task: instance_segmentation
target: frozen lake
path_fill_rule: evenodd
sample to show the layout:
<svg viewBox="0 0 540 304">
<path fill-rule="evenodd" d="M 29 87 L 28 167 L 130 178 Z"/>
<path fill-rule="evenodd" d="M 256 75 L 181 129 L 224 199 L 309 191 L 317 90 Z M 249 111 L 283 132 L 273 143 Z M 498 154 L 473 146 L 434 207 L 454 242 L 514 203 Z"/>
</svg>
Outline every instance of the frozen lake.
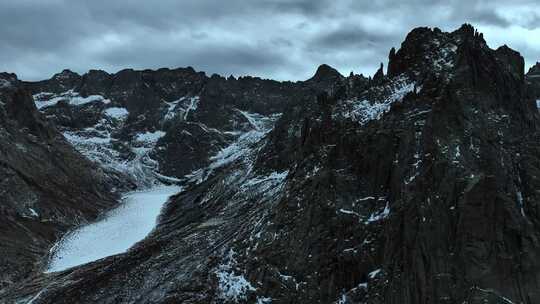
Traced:
<svg viewBox="0 0 540 304">
<path fill-rule="evenodd" d="M 69 233 L 55 246 L 50 263 L 46 272 L 53 272 L 60 271 L 109 256 L 125 252 L 136 243 L 146 237 L 156 225 L 156 221 L 162 207 L 169 197 L 179 192 L 181 188 L 177 186 L 160 186 L 149 190 L 129 193 L 124 196 L 119 207 L 107 213 L 102 220 L 79 228 Z"/>
</svg>

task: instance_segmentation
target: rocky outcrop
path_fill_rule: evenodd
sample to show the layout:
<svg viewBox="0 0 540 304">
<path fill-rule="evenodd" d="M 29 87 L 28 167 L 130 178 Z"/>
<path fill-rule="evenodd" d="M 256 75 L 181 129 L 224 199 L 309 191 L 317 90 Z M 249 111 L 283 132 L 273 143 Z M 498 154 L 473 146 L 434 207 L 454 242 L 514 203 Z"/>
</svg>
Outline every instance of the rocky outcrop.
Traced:
<svg viewBox="0 0 540 304">
<path fill-rule="evenodd" d="M 80 111 L 92 105 L 100 118 L 113 107 L 129 108 L 126 121 L 104 120 L 95 130 L 107 129 L 126 150 L 126 157 L 142 148 L 149 149 L 148 158 L 159 163 L 153 172 L 174 177 L 184 190 L 169 201 L 154 232 L 128 252 L 58 273 L 31 276 L 0 295 L 10 301 L 32 299 L 35 303 L 286 303 L 540 303 L 540 258 L 538 197 L 540 161 L 540 117 L 535 102 L 535 69 L 524 75 L 524 58 L 506 46 L 492 51 L 472 25 L 465 25 L 450 34 L 437 29 L 417 28 L 410 32 L 399 50 L 390 51 L 387 76 L 381 71 L 371 80 L 360 75 L 345 77 L 323 64 L 311 80 L 295 83 L 246 78 L 204 77 L 190 89 L 167 96 L 153 89 L 147 105 L 128 106 L 131 97 L 124 100 L 97 85 L 92 91 L 76 91 L 83 97 L 101 93 L 103 98 L 80 105 L 80 96 L 71 96 L 66 103 L 71 110 Z M 114 91 L 137 95 L 159 85 L 130 76 L 147 74 L 156 79 L 160 71 L 128 71 L 122 78 L 128 80 Z M 68 136 L 80 128 L 63 123 L 56 112 L 64 105 L 37 101 Z M 151 135 L 162 134 L 153 146 L 136 146 Z"/>
</svg>

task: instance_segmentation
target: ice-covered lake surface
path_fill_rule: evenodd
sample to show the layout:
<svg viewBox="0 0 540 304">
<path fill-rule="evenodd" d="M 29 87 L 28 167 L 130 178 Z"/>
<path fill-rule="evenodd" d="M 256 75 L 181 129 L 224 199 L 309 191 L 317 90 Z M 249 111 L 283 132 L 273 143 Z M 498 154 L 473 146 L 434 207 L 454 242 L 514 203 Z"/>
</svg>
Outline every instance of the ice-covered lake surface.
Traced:
<svg viewBox="0 0 540 304">
<path fill-rule="evenodd" d="M 179 192 L 181 188 L 177 186 L 159 186 L 146 191 L 132 192 L 125 195 L 120 206 L 106 214 L 102 220 L 79 228 L 67 234 L 53 249 L 53 254 L 46 272 L 53 272 L 60 271 L 109 256 L 125 252 L 136 243 L 146 237 L 156 225 L 156 221 L 162 207 L 169 197 Z"/>
</svg>

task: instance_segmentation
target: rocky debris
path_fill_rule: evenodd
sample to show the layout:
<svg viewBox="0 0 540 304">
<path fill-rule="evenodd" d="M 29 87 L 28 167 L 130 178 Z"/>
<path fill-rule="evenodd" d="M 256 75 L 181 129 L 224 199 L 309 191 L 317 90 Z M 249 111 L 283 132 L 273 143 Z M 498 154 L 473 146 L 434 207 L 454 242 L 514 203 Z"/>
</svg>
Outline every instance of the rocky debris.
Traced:
<svg viewBox="0 0 540 304">
<path fill-rule="evenodd" d="M 60 236 L 72 227 L 95 219 L 98 214 L 114 205 L 116 200 L 116 195 L 110 192 L 114 181 L 105 176 L 100 168 L 91 163 L 75 151 L 55 129 L 37 110 L 31 96 L 22 86 L 14 74 L 1 73 L 0 80 L 3 85 L 0 89 L 0 232 L 0 290 L 7 288 L 20 279 L 39 272 L 46 262 L 48 250 Z"/>
<path fill-rule="evenodd" d="M 399 50 L 390 51 L 387 76 L 382 68 L 372 80 L 357 74 L 344 77 L 328 66 L 321 66 L 313 78 L 301 83 L 277 82 L 252 78 L 204 77 L 197 91 L 186 90 L 158 104 L 158 97 L 149 95 L 149 105 L 130 106 L 98 86 L 80 95 L 99 94 L 112 101 L 96 111 L 100 113 L 114 107 L 125 107 L 129 117 L 122 125 L 109 127 L 115 139 L 134 154 L 136 141 L 152 142 L 155 146 L 142 146 L 150 160 L 158 160 L 154 170 L 176 178 L 185 189 L 169 201 L 154 232 L 130 251 L 59 273 L 32 276 L 0 294 L 7 301 L 31 300 L 35 303 L 469 303 L 539 303 L 540 261 L 538 196 L 540 161 L 540 117 L 535 104 L 534 70 L 524 77 L 524 58 L 506 46 L 493 51 L 471 25 L 465 25 L 450 34 L 437 29 L 417 28 L 407 35 Z M 137 95 L 144 83 L 142 78 L 125 76 L 127 91 Z M 81 135 L 79 128 L 56 122 L 65 130 Z M 134 116 L 130 109 L 144 113 Z"/>
</svg>

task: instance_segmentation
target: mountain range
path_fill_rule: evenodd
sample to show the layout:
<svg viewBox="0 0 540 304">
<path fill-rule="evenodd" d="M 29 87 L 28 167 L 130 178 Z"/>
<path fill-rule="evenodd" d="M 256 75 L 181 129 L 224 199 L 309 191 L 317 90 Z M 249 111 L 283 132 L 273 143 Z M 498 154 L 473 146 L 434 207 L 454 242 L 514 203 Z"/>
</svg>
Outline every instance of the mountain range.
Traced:
<svg viewBox="0 0 540 304">
<path fill-rule="evenodd" d="M 307 81 L 283 82 L 253 77 L 225 77 L 198 72 L 191 68 L 141 70 L 126 69 L 113 74 L 93 69 L 82 76 L 67 69 L 47 80 L 32 82 L 19 80 L 15 74 L 0 73 L 0 303 L 332 303 L 419 304 L 540 303 L 540 62 L 526 72 L 523 57 L 505 45 L 493 50 L 471 25 L 465 24 L 451 33 L 424 27 L 412 29 L 399 48 L 389 51 L 387 68 L 382 67 L 371 77 L 352 73 L 346 77 L 328 65 L 321 65 Z M 45 271 L 58 241 L 72 229 L 100 220 L 104 213 L 115 208 L 124 193 L 162 185 L 177 185 L 182 189 L 164 205 L 153 232 L 126 252 L 58 272 Z"/>
</svg>

